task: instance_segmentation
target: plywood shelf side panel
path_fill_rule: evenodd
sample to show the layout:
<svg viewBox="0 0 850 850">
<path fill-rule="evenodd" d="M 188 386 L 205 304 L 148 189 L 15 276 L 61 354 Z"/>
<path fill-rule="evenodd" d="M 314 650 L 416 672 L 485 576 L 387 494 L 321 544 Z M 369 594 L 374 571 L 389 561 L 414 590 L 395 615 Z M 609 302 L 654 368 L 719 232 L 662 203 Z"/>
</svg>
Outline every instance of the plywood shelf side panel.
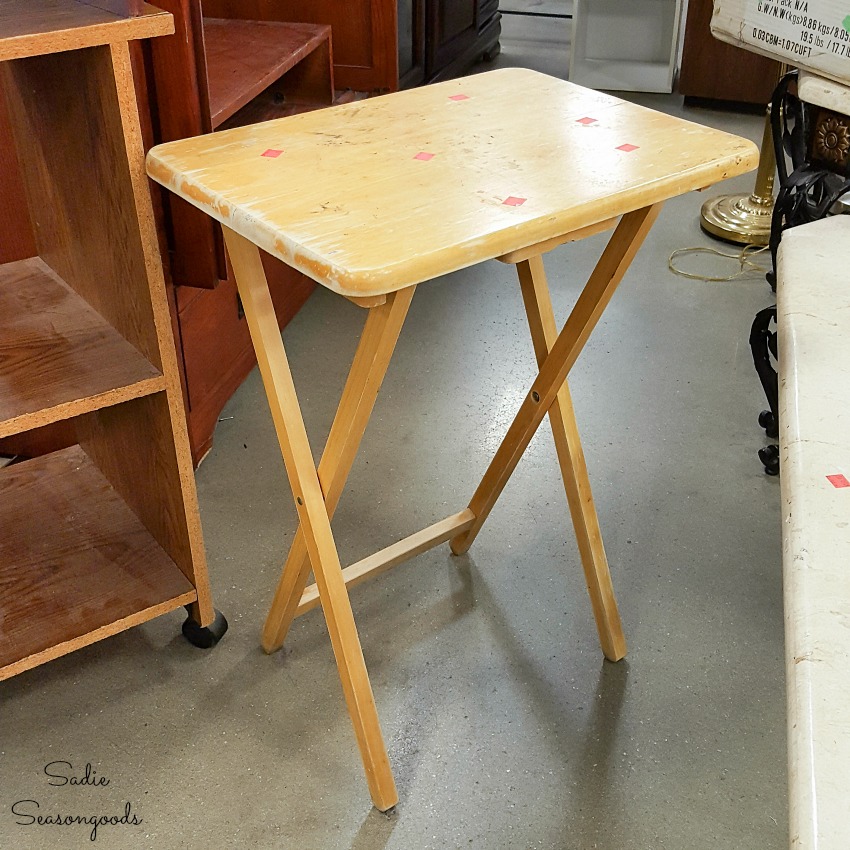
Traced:
<svg viewBox="0 0 850 850">
<path fill-rule="evenodd" d="M 127 420 L 117 408 L 114 416 L 87 417 L 91 426 L 86 437 L 81 436 L 97 465 L 197 590 L 197 604 L 191 613 L 203 626 L 211 623 L 215 616 L 210 589 L 187 426 L 170 313 L 150 196 L 150 184 L 145 172 L 143 143 L 138 115 L 135 106 L 132 70 L 128 44 L 110 46 L 111 57 L 128 166 L 129 184 L 139 237 L 158 359 L 165 377 L 166 393 L 136 402 L 134 415 Z M 127 464 L 125 451 L 134 451 L 134 463 Z M 107 419 L 113 424 L 100 430 Z"/>
<path fill-rule="evenodd" d="M 80 297 L 39 258 L 0 265 L 0 438 L 162 390 L 166 384 L 163 375 Z"/>
<path fill-rule="evenodd" d="M 195 600 L 194 588 L 78 446 L 7 468 L 0 473 L 0 525 L 5 530 L 0 540 L 0 680 L 6 677 Z"/>
</svg>

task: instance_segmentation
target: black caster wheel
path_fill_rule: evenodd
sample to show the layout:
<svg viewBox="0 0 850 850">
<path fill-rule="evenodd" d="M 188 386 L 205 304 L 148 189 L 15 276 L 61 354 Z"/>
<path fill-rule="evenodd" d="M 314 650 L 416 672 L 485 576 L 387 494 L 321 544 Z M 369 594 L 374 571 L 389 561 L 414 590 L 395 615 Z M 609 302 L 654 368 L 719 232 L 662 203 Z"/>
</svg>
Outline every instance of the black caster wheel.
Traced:
<svg viewBox="0 0 850 850">
<path fill-rule="evenodd" d="M 778 446 L 774 445 L 770 445 L 759 450 L 758 455 L 764 466 L 766 474 L 774 476 L 779 474 L 780 468 L 780 459 Z"/>
<path fill-rule="evenodd" d="M 765 431 L 767 436 L 772 439 L 778 439 L 778 427 L 776 419 L 770 410 L 763 410 L 758 417 L 758 423 Z"/>
<path fill-rule="evenodd" d="M 208 626 L 202 627 L 190 616 L 185 620 L 182 626 L 182 632 L 185 638 L 193 645 L 199 648 L 208 649 L 214 647 L 224 635 L 228 628 L 227 620 L 221 612 L 217 610 L 215 620 Z"/>
</svg>

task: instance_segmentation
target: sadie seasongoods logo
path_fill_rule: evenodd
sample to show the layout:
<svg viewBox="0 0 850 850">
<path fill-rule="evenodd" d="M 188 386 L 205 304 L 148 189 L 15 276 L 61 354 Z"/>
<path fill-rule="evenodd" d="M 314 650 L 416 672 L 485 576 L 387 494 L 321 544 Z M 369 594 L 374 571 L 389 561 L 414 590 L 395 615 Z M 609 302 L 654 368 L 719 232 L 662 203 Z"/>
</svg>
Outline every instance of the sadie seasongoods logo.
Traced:
<svg viewBox="0 0 850 850">
<path fill-rule="evenodd" d="M 84 827 L 89 830 L 88 838 L 95 842 L 101 829 L 109 827 L 134 827 L 142 824 L 144 820 L 132 811 L 132 805 L 128 800 L 121 811 L 99 811 L 77 812 L 69 811 L 70 806 L 53 802 L 43 805 L 36 799 L 21 799 L 12 804 L 11 811 L 16 823 L 21 827 Z M 105 788 L 110 785 L 110 779 L 97 773 L 90 763 L 86 763 L 84 770 L 76 770 L 70 761 L 53 761 L 44 766 L 43 771 L 48 786 L 70 790 L 82 788 Z"/>
</svg>

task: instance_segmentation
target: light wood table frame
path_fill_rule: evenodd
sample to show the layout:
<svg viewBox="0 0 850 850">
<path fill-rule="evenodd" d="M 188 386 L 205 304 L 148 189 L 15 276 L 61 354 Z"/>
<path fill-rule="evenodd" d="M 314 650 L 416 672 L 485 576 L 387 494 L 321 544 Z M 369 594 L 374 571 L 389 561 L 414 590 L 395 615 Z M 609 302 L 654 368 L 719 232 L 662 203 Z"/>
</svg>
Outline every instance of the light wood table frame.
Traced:
<svg viewBox="0 0 850 850">
<path fill-rule="evenodd" d="M 267 652 L 280 648 L 295 617 L 322 605 L 374 805 L 384 811 L 398 800 L 347 589 L 447 540 L 456 554 L 470 547 L 545 415 L 549 417 L 603 653 L 614 662 L 625 656 L 626 648 L 566 378 L 667 198 L 755 168 L 759 152 L 751 142 L 642 108 L 529 71 L 512 68 L 302 116 L 160 146 L 148 155 L 149 175 L 221 221 L 300 521 L 261 637 Z M 330 525 L 417 285 L 436 276 L 494 257 L 516 265 L 539 371 L 468 507 L 343 570 Z M 370 310 L 322 457 L 316 468 L 261 262 L 261 247 Z M 558 245 L 614 227 L 613 235 L 559 334 L 541 256 Z M 515 115 L 541 118 L 512 128 Z"/>
</svg>

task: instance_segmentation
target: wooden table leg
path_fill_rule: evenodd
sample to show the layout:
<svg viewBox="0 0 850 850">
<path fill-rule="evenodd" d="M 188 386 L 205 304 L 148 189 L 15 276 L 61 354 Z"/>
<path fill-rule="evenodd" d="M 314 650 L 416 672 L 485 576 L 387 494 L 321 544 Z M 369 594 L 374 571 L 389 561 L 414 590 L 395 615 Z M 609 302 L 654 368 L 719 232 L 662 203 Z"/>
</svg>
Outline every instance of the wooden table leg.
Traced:
<svg viewBox="0 0 850 850">
<path fill-rule="evenodd" d="M 605 552 L 568 384 L 565 380 L 548 412 L 558 458 L 601 645 L 605 656 L 612 661 L 620 660 L 626 653 L 626 645 Z M 542 366 L 557 336 L 557 329 L 542 257 L 538 255 L 516 265 L 538 366 Z"/>
<path fill-rule="evenodd" d="M 352 365 L 318 469 L 318 475 L 324 494 L 328 516 L 333 516 L 352 465 L 414 293 L 415 286 L 386 295 L 386 302 L 370 309 Z M 299 527 L 288 554 L 262 634 L 262 645 L 266 652 L 273 652 L 281 647 L 298 609 L 310 573 L 310 565 L 302 528 Z"/>
<path fill-rule="evenodd" d="M 469 504 L 476 518 L 469 530 L 451 540 L 451 548 L 457 555 L 468 550 L 518 463 L 543 418 L 554 402 L 569 372 L 660 211 L 661 203 L 624 215 L 611 238 L 550 352 Z"/>
<path fill-rule="evenodd" d="M 372 799 L 378 809 L 384 811 L 396 805 L 398 797 L 380 727 L 372 691 L 331 528 L 325 500 L 314 463 L 258 248 L 245 238 L 225 227 L 224 235 L 254 346 L 312 567 L 314 573 L 346 700 L 360 750 Z"/>
</svg>

